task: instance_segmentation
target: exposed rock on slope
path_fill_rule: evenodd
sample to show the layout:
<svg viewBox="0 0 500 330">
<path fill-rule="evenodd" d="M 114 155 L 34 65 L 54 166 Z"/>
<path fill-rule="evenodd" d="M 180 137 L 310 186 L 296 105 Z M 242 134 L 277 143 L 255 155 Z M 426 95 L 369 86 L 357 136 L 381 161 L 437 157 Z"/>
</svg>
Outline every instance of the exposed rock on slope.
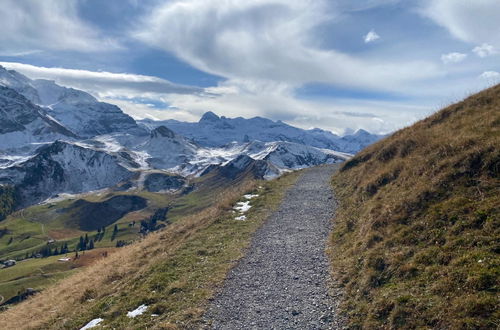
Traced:
<svg viewBox="0 0 500 330">
<path fill-rule="evenodd" d="M 23 96 L 14 90 L 0 85 L 0 150 L 17 149 L 24 146 L 28 150 L 34 148 L 32 144 L 35 143 L 51 142 L 57 139 L 65 138 L 68 139 L 76 138 L 75 134 L 68 130 L 50 117 L 40 107 L 36 106 Z"/>
<path fill-rule="evenodd" d="M 148 174 L 144 182 L 144 186 L 146 190 L 150 192 L 171 191 L 175 191 L 181 189 L 185 185 L 186 179 L 180 176 L 169 175 L 162 173 L 152 173 Z"/>
<path fill-rule="evenodd" d="M 280 170 L 268 162 L 261 160 L 256 160 L 246 155 L 243 154 L 224 165 L 216 165 L 208 167 L 201 175 L 210 174 L 233 180 L 239 176 L 243 177 L 249 175 L 256 179 L 270 179 L 278 176 L 281 172 Z"/>
<path fill-rule="evenodd" d="M 163 126 L 159 126 L 151 131 L 149 139 L 143 144 L 136 149 L 147 152 L 150 157 L 147 161 L 152 167 L 161 169 L 172 168 L 187 162 L 197 153 L 197 146 L 186 140 L 184 137 L 176 135 L 173 131 Z"/>
<path fill-rule="evenodd" d="M 20 196 L 20 205 L 24 206 L 40 202 L 59 193 L 79 193 L 111 187 L 124 180 L 131 178 L 133 174 L 118 163 L 116 158 L 106 153 L 64 142 L 57 141 L 49 145 L 42 147 L 35 156 L 15 166 L 0 171 L 0 183 L 6 183 L 16 186 Z"/>
<path fill-rule="evenodd" d="M 0 66 L 0 85 L 6 86 L 15 90 L 24 96 L 33 103 L 42 106 L 47 113 L 53 117 L 61 124 L 79 136 L 84 137 L 88 137 L 115 132 L 135 131 L 139 134 L 144 132 L 139 128 L 134 120 L 129 116 L 123 113 L 117 106 L 102 102 L 97 101 L 94 97 L 87 93 L 76 89 L 59 86 L 55 82 L 47 80 L 32 80 L 15 71 L 6 69 Z"/>
</svg>

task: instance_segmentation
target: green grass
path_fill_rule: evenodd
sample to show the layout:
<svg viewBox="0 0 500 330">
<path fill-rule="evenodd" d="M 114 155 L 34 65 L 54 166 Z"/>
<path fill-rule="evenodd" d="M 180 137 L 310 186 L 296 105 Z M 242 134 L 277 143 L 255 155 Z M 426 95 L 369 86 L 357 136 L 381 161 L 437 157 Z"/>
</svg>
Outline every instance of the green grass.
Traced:
<svg viewBox="0 0 500 330">
<path fill-rule="evenodd" d="M 53 257 L 34 259 L 18 262 L 15 266 L 7 268 L 0 269 L 0 294 L 5 301 L 13 297 L 28 288 L 33 288 L 36 290 L 41 290 L 63 278 L 70 275 L 74 272 L 72 264 L 67 262 L 60 262 L 56 260 L 63 256 L 53 256 Z"/>
<path fill-rule="evenodd" d="M 235 221 L 232 211 L 227 211 L 210 225 L 195 234 L 175 252 L 173 256 L 153 265 L 139 275 L 129 280 L 126 289 L 110 297 L 105 297 L 91 303 L 88 310 L 70 323 L 63 325 L 67 327 L 78 327 L 94 317 L 101 317 L 107 320 L 106 325 L 111 327 L 127 329 L 145 328 L 159 325 L 184 328 L 197 325 L 198 320 L 208 299 L 213 296 L 216 289 L 223 281 L 228 271 L 243 254 L 250 241 L 252 235 L 270 213 L 278 206 L 287 187 L 294 183 L 299 174 L 294 173 L 265 185 L 253 192 L 261 195 L 252 200 L 252 207 L 247 214 L 249 221 Z M 142 316 L 131 320 L 125 314 L 142 304 L 148 305 L 150 309 Z M 158 313 L 157 317 L 150 316 Z"/>
<path fill-rule="evenodd" d="M 62 284 L 61 290 L 66 291 L 66 286 L 71 285 L 71 299 L 64 298 L 56 286 L 50 291 L 50 298 L 41 295 L 39 299 L 64 299 L 66 305 L 53 316 L 39 310 L 45 321 L 36 320 L 40 326 L 46 328 L 79 328 L 92 319 L 98 317 L 104 318 L 106 326 L 125 329 L 198 326 L 198 321 L 209 298 L 213 296 L 222 283 L 227 273 L 243 255 L 251 240 L 252 235 L 268 216 L 279 204 L 287 188 L 295 182 L 299 174 L 292 173 L 271 182 L 262 182 L 262 187 L 251 190 L 239 191 L 237 195 L 228 192 L 227 197 L 217 197 L 222 203 L 217 212 L 212 208 L 190 217 L 179 219 L 164 231 L 151 235 L 142 241 L 120 250 L 108 263 L 96 264 L 93 268 L 94 276 L 85 272 L 69 279 Z M 257 192 L 260 196 L 252 200 L 252 207 L 247 214 L 248 221 L 235 221 L 231 207 L 247 192 Z M 143 316 L 132 319 L 126 317 L 127 313 L 142 304 L 150 306 Z M 12 310 L 13 320 L 17 320 L 27 307 L 22 304 Z M 91 286 L 87 279 L 90 275 L 94 281 Z M 2 326 L 13 326 L 8 320 Z M 32 304 L 40 304 L 36 298 Z M 5 320 L 10 319 L 4 314 Z M 157 318 L 150 315 L 158 314 Z"/>
</svg>

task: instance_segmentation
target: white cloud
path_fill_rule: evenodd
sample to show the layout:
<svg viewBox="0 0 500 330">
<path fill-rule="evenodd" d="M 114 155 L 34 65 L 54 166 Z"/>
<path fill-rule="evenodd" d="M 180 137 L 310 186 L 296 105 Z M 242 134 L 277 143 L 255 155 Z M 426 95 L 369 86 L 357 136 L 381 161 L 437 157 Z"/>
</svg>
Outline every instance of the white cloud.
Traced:
<svg viewBox="0 0 500 330">
<path fill-rule="evenodd" d="M 92 52 L 120 48 L 114 40 L 110 40 L 103 37 L 96 28 L 82 21 L 77 12 L 77 0 L 67 0 L 63 1 L 55 0 L 2 0 L 0 7 L 0 52 L 20 53 L 44 50 L 74 50 L 82 52 Z"/>
<path fill-rule="evenodd" d="M 444 64 L 454 63 L 458 63 L 461 62 L 466 59 L 467 55 L 467 54 L 455 52 L 450 53 L 441 55 L 441 59 Z"/>
<path fill-rule="evenodd" d="M 202 93 L 204 89 L 196 87 L 175 84 L 167 80 L 156 77 L 126 73 L 114 73 L 102 71 L 98 72 L 94 71 L 72 69 L 40 67 L 21 63 L 7 62 L 0 62 L 1 65 L 9 69 L 15 70 L 33 79 L 46 79 L 53 80 L 62 85 L 81 89 L 91 93 L 96 96 L 101 97 L 124 97 L 129 98 L 140 97 L 145 98 L 162 94 L 174 93 L 181 94 Z"/>
<path fill-rule="evenodd" d="M 480 76 L 480 78 L 487 79 L 493 79 L 500 78 L 500 73 L 495 71 L 484 71 Z"/>
<path fill-rule="evenodd" d="M 416 61 L 403 62 L 396 59 L 376 60 L 362 59 L 335 50 L 316 47 L 320 43 L 315 32 L 319 25 L 336 19 L 338 14 L 327 0 L 255 0 L 251 1 L 229 0 L 224 1 L 212 0 L 173 0 L 160 5 L 144 18 L 141 28 L 133 33 L 137 38 L 172 53 L 192 66 L 203 71 L 230 79 L 278 82 L 296 86 L 311 82 L 321 82 L 340 86 L 361 87 L 375 89 L 398 89 L 414 81 L 440 75 L 439 70 L 434 62 Z"/>
<path fill-rule="evenodd" d="M 437 23 L 445 28 L 456 38 L 463 41 L 477 44 L 488 43 L 500 48 L 500 9 L 500 1 L 496 0 L 425 0 L 426 5 L 422 12 Z"/>
<path fill-rule="evenodd" d="M 483 43 L 483 44 L 472 49 L 473 52 L 478 56 L 482 58 L 493 55 L 498 54 L 498 50 L 493 46 L 489 44 L 485 43 Z"/>
<path fill-rule="evenodd" d="M 405 104 L 401 102 L 376 102 L 365 100 L 343 99 L 303 99 L 296 97 L 294 89 L 279 83 L 256 84 L 252 82 L 231 80 L 220 83 L 219 88 L 228 92 L 209 97 L 202 95 L 169 95 L 164 98 L 173 108 L 183 110 L 194 118 L 199 118 L 206 110 L 211 110 L 220 115 L 231 117 L 241 116 L 246 117 L 261 116 L 276 119 L 280 119 L 290 124 L 307 129 L 315 127 L 331 130 L 342 135 L 346 128 L 358 129 L 362 128 L 372 132 L 386 133 L 406 125 L 428 113 L 429 107 L 415 104 Z M 171 111 L 167 111 L 163 114 L 155 113 L 160 118 L 171 118 Z"/>
<path fill-rule="evenodd" d="M 374 30 L 370 30 L 364 37 L 364 42 L 367 43 L 373 42 L 379 39 L 380 39 L 380 37 Z"/>
</svg>

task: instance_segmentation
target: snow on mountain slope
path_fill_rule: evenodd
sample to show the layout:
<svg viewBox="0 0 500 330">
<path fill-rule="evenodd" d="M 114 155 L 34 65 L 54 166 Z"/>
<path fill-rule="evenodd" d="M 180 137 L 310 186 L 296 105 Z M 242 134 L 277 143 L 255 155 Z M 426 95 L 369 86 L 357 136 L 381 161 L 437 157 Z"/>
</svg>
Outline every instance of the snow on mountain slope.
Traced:
<svg viewBox="0 0 500 330">
<path fill-rule="evenodd" d="M 212 112 L 207 112 L 201 117 L 200 121 L 196 123 L 182 122 L 174 120 L 158 121 L 147 119 L 139 121 L 142 125 L 151 129 L 158 126 L 163 125 L 171 129 L 176 133 L 191 139 L 196 143 L 202 146 L 211 147 L 220 147 L 235 141 L 239 142 L 262 141 L 266 142 L 281 141 L 285 141 L 317 147 L 335 150 L 343 152 L 354 153 L 382 137 L 364 131 L 350 136 L 340 137 L 330 132 L 319 129 L 305 130 L 288 125 L 280 121 L 274 121 L 261 117 L 257 117 L 246 119 L 241 117 L 235 118 L 220 117 Z"/>
<path fill-rule="evenodd" d="M 241 154 L 227 163 L 220 165 L 212 165 L 208 167 L 202 172 L 201 171 L 200 176 L 209 175 L 209 174 L 214 176 L 227 178 L 233 180 L 241 176 L 250 175 L 257 179 L 266 179 L 266 180 L 274 178 L 278 176 L 285 171 L 276 167 L 267 161 L 254 159 L 245 154 Z"/>
<path fill-rule="evenodd" d="M 255 141 L 246 143 L 232 143 L 222 148 L 206 148 L 202 147 L 198 148 L 196 154 L 185 163 L 170 170 L 186 175 L 199 175 L 215 165 L 219 165 L 223 166 L 233 161 L 242 155 L 247 156 L 255 160 L 261 160 L 267 162 L 274 172 L 281 172 L 329 163 L 334 163 L 343 161 L 350 158 L 352 155 L 341 153 L 326 149 L 322 149 L 289 142 L 266 142 Z"/>
<path fill-rule="evenodd" d="M 130 179 L 134 173 L 121 166 L 117 158 L 104 152 L 82 147 L 71 143 L 57 141 L 49 145 L 41 147 L 35 156 L 25 161 L 0 171 L 0 183 L 13 185 L 17 187 L 21 198 L 20 202 L 21 206 L 30 205 L 41 202 L 60 193 L 81 193 L 111 187 L 122 181 Z"/>
<path fill-rule="evenodd" d="M 150 138 L 141 145 L 138 146 L 136 150 L 146 152 L 149 156 L 147 161 L 153 168 L 172 168 L 188 162 L 197 154 L 198 147 L 181 136 L 179 136 L 164 126 L 159 126 L 151 131 Z"/>
<path fill-rule="evenodd" d="M 117 106 L 99 101 L 86 92 L 57 85 L 54 81 L 40 79 L 36 80 L 32 80 L 15 71 L 6 69 L 0 66 L 0 85 L 9 87 L 17 91 L 35 104 L 44 107 L 45 111 L 63 125 L 76 134 L 82 137 L 88 137 L 115 132 L 131 132 L 135 131 L 138 134 L 145 134 L 131 117 L 122 112 Z"/>
<path fill-rule="evenodd" d="M 40 143 L 49 143 L 59 139 L 73 139 L 77 136 L 61 125 L 44 112 L 42 108 L 36 106 L 23 96 L 13 89 L 6 87 L 0 85 L 0 150 L 22 154 L 33 150 L 38 147 Z"/>
</svg>

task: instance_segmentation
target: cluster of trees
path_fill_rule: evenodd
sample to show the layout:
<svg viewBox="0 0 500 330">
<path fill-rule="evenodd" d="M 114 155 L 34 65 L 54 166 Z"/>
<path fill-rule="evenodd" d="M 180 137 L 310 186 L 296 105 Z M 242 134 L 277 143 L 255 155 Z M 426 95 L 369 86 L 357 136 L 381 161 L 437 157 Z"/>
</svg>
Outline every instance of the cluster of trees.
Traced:
<svg viewBox="0 0 500 330">
<path fill-rule="evenodd" d="M 27 252 L 25 258 L 33 258 L 39 255 L 42 257 L 46 257 L 58 255 L 65 254 L 69 252 L 69 249 L 67 243 L 63 243 L 60 247 L 55 246 L 54 248 L 49 244 L 48 244 L 44 247 L 36 252 L 32 252 L 30 256 Z"/>
<path fill-rule="evenodd" d="M 14 186 L 4 185 L 0 185 L 0 221 L 6 218 L 6 216 L 13 212 L 15 207 L 16 200 L 15 195 L 16 195 Z"/>
<path fill-rule="evenodd" d="M 101 241 L 103 238 L 105 234 L 106 228 L 104 225 L 103 227 L 99 227 L 97 231 L 97 234 L 96 234 L 94 239 L 95 243 L 97 241 Z"/>
<path fill-rule="evenodd" d="M 79 242 L 76 249 L 79 251 L 82 251 L 94 249 L 94 241 L 93 239 L 89 239 L 87 234 L 84 235 L 86 236 L 80 236 L 79 241 Z"/>
<path fill-rule="evenodd" d="M 165 226 L 163 225 L 158 225 L 158 221 L 167 221 L 166 217 L 169 210 L 168 206 L 165 208 L 161 208 L 155 211 L 155 212 L 149 219 L 141 220 L 141 227 L 140 232 L 144 234 L 146 234 L 149 232 L 155 231 L 160 229 L 161 228 Z"/>
</svg>

